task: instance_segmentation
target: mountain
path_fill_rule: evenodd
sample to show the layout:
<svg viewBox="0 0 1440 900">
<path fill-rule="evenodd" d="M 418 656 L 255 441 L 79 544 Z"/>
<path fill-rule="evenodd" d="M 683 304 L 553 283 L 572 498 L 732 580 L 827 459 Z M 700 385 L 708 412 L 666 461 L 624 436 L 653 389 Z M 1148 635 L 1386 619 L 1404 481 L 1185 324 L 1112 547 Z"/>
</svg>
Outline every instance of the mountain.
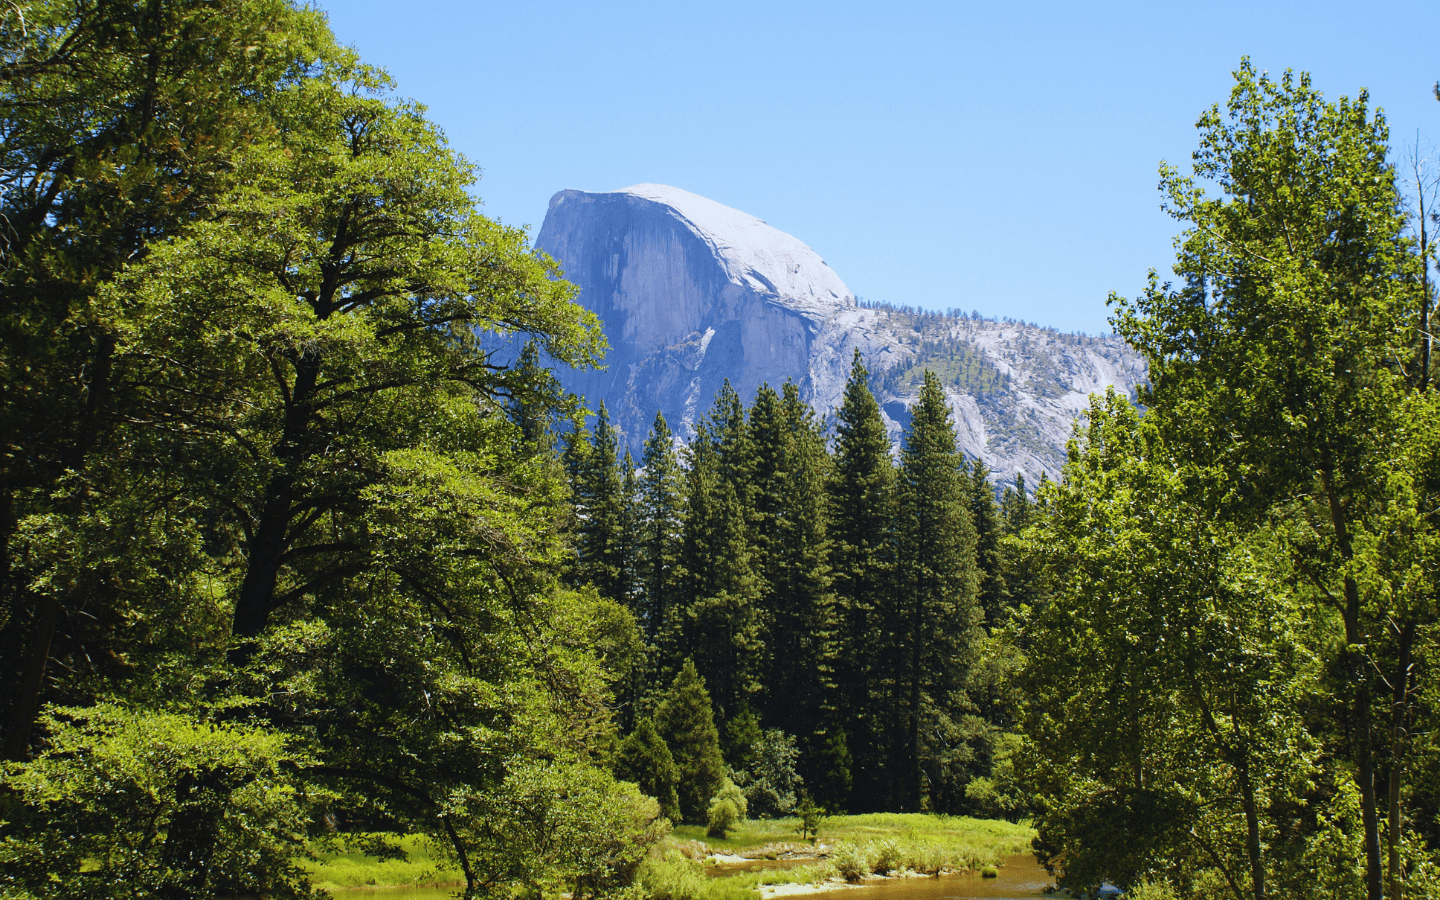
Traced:
<svg viewBox="0 0 1440 900">
<path fill-rule="evenodd" d="M 568 279 L 580 287 L 579 302 L 599 315 L 611 346 L 604 372 L 560 371 L 561 383 L 596 407 L 602 400 L 636 456 L 658 409 L 677 433 L 686 437 L 727 377 L 747 403 L 761 384 L 795 380 L 804 398 L 823 415 L 839 404 L 855 348 L 861 350 L 894 440 L 899 441 L 925 367 L 934 370 L 945 382 L 962 450 L 985 461 L 1000 480 L 1020 472 L 1033 484 L 1042 471 L 1057 474 L 1076 414 L 1086 407 L 1088 395 L 1112 387 L 1129 396 L 1145 378 L 1144 361 L 1117 336 L 1068 335 L 1032 324 L 858 302 L 841 279 L 808 245 L 754 217 L 674 187 L 646 183 L 614 192 L 561 191 L 553 197 L 535 245 L 560 261 Z"/>
</svg>

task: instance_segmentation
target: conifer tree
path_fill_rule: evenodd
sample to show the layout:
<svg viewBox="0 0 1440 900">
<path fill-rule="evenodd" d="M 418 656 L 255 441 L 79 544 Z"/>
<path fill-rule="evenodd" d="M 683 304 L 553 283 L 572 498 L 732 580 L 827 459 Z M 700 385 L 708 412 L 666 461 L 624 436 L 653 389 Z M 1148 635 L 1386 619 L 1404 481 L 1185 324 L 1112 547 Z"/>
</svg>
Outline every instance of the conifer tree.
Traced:
<svg viewBox="0 0 1440 900">
<path fill-rule="evenodd" d="M 1004 619 L 1008 605 L 1008 594 L 1005 576 L 1005 559 L 1002 545 L 1003 529 L 995 501 L 995 490 L 990 481 L 991 472 L 982 460 L 978 459 L 964 463 L 963 470 L 967 480 L 968 507 L 976 534 L 976 560 L 979 583 L 979 600 L 986 625 L 992 628 Z"/>
<path fill-rule="evenodd" d="M 725 772 L 710 696 L 692 660 L 686 659 L 674 681 L 659 703 L 655 718 L 656 729 L 671 753 L 679 775 L 677 790 L 681 817 L 685 822 L 704 822 L 710 800 L 720 788 Z"/>
<path fill-rule="evenodd" d="M 951 417 L 939 379 L 928 370 L 903 448 L 898 494 L 899 560 L 894 609 L 897 637 L 889 660 L 899 692 L 891 772 L 893 801 L 901 809 L 918 809 L 927 800 L 941 810 L 949 804 L 954 760 L 969 755 L 954 744 L 963 733 L 959 715 L 964 706 L 963 688 L 981 639 L 974 529 L 967 503 L 967 486 L 962 479 Z"/>
<path fill-rule="evenodd" d="M 643 470 L 639 486 L 639 545 L 637 549 L 637 580 L 642 598 L 637 616 L 651 644 L 672 643 L 670 624 L 677 587 L 676 571 L 682 527 L 683 477 L 673 444 L 673 437 L 662 414 L 657 414 L 652 430 L 644 445 Z"/>
<path fill-rule="evenodd" d="M 881 785 L 886 765 L 882 746 L 887 722 L 879 668 L 881 647 L 888 641 L 886 621 L 880 616 L 891 585 L 895 562 L 894 529 L 896 474 L 887 433 L 877 403 L 868 386 L 869 374 L 857 349 L 838 416 L 833 473 L 829 482 L 832 548 L 837 624 L 836 671 L 837 701 L 844 723 L 845 742 L 855 775 L 848 806 L 856 812 L 884 809 Z"/>
<path fill-rule="evenodd" d="M 635 783 L 643 793 L 655 799 L 660 805 L 661 814 L 677 824 L 681 818 L 677 788 L 680 781 L 680 771 L 671 752 L 660 735 L 653 720 L 647 717 L 639 719 L 634 730 L 621 744 L 615 767 L 616 777 Z"/>
<path fill-rule="evenodd" d="M 686 516 L 682 553 L 683 652 L 693 658 L 712 686 L 714 699 L 723 714 L 730 714 L 759 688 L 763 645 L 759 595 L 760 584 L 753 567 L 749 504 L 749 442 L 743 408 L 728 383 L 720 393 L 708 422 L 700 424 L 688 452 L 690 463 L 686 476 Z"/>
<path fill-rule="evenodd" d="M 625 546 L 627 509 L 624 480 L 617 457 L 617 440 L 603 401 L 599 408 L 594 434 L 587 449 L 580 447 L 583 437 L 574 438 L 567 447 L 567 466 L 572 472 L 578 521 L 576 578 L 579 583 L 591 583 L 602 596 L 624 603 L 627 599 Z"/>
<path fill-rule="evenodd" d="M 770 723 L 798 736 L 803 750 L 802 773 L 814 790 L 829 799 L 839 790 L 836 783 L 849 780 L 832 735 L 843 731 L 835 702 L 836 608 L 830 567 L 829 512 L 826 490 L 831 462 L 818 421 L 792 382 L 785 383 L 781 407 L 783 444 L 782 475 L 769 489 L 779 491 L 771 567 L 767 646 L 769 665 L 766 678 L 766 711 Z"/>
<path fill-rule="evenodd" d="M 637 619 L 642 614 L 639 581 L 639 543 L 642 511 L 639 504 L 639 480 L 631 453 L 627 447 L 624 453 L 620 468 L 621 493 L 618 508 L 620 524 L 617 546 L 617 559 L 623 596 L 615 598 L 623 603 Z"/>
</svg>

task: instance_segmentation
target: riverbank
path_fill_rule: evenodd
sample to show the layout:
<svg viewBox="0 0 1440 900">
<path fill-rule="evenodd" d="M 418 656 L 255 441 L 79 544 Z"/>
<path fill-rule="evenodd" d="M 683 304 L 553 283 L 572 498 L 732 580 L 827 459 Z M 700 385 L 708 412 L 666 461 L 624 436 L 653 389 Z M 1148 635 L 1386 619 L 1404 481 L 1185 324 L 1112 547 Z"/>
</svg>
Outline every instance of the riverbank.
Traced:
<svg viewBox="0 0 1440 900">
<path fill-rule="evenodd" d="M 981 870 L 1027 850 L 1034 833 L 1028 826 L 1001 821 L 916 814 L 876 814 L 832 817 L 825 822 L 816 841 L 799 841 L 797 819 L 749 820 L 723 839 L 706 837 L 703 826 L 677 826 L 662 848 L 661 858 L 647 868 L 651 895 L 671 900 L 755 900 L 843 890 L 898 878 Z M 439 887 L 460 883 L 460 872 L 448 869 L 419 836 L 385 837 L 395 853 L 378 854 L 375 838 L 339 837 L 316 849 L 317 860 L 304 863 L 315 886 L 337 894 L 359 889 Z"/>
</svg>

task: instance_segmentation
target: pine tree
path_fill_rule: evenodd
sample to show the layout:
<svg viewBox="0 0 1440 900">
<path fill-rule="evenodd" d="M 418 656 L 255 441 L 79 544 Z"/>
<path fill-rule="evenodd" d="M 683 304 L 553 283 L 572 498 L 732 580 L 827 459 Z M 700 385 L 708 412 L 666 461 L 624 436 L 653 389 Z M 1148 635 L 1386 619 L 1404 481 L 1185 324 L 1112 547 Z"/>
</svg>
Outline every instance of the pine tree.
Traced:
<svg viewBox="0 0 1440 900">
<path fill-rule="evenodd" d="M 662 414 L 657 414 L 652 430 L 644 445 L 643 470 L 639 486 L 640 536 L 637 554 L 637 579 L 642 598 L 639 608 L 638 618 L 650 643 L 656 646 L 673 644 L 671 624 L 677 586 L 676 571 L 682 527 L 683 477 L 673 445 L 673 437 Z"/>
<path fill-rule="evenodd" d="M 880 616 L 890 592 L 895 562 L 894 530 L 896 474 L 888 436 L 877 403 L 868 386 L 869 374 L 857 349 L 838 416 L 833 472 L 829 484 L 832 548 L 837 624 L 836 671 L 837 701 L 846 738 L 835 750 L 848 750 L 855 778 L 846 804 L 825 797 L 832 807 L 846 805 L 854 811 L 880 810 L 885 806 L 883 783 L 886 762 L 883 743 L 889 720 L 879 666 L 882 648 L 888 641 L 888 623 Z"/>
<path fill-rule="evenodd" d="M 707 421 L 700 424 L 688 451 L 690 465 L 686 474 L 686 515 L 682 552 L 683 650 L 708 678 L 718 708 L 727 716 L 759 689 L 763 646 L 759 580 L 754 570 L 751 536 L 749 439 L 742 406 L 727 381 Z"/>
<path fill-rule="evenodd" d="M 642 792 L 655 799 L 660 804 L 661 814 L 677 824 L 681 818 L 677 788 L 680 781 L 680 771 L 671 752 L 661 736 L 653 720 L 641 717 L 632 733 L 627 736 L 621 744 L 615 766 L 615 777 L 636 783 Z"/>
<path fill-rule="evenodd" d="M 677 790 L 681 817 L 686 822 L 704 822 L 710 800 L 720 788 L 725 772 L 710 696 L 692 660 L 686 658 L 679 673 L 659 704 L 655 718 L 656 729 L 670 751 L 679 774 Z"/>
<path fill-rule="evenodd" d="M 588 447 L 580 447 L 584 437 L 575 437 L 567 445 L 567 468 L 571 469 L 577 510 L 577 561 L 575 575 L 577 582 L 592 584 L 602 596 L 624 603 L 628 600 L 625 559 L 627 504 L 623 477 L 617 457 L 617 440 L 603 401 L 599 408 L 594 434 Z"/>
<path fill-rule="evenodd" d="M 893 798 L 898 808 L 916 810 L 928 801 L 942 808 L 950 798 L 932 796 L 952 790 L 951 766 L 959 750 L 951 739 L 964 733 L 959 717 L 967 674 L 981 639 L 974 529 L 967 503 L 967 487 L 961 475 L 952 420 L 939 379 L 927 370 L 903 450 L 898 494 L 899 560 L 895 610 L 897 637 L 890 663 L 900 695 L 891 774 Z"/>
<path fill-rule="evenodd" d="M 843 730 L 835 700 L 836 606 L 830 567 L 829 512 L 826 490 L 831 462 L 818 421 L 794 384 L 786 382 L 781 403 L 782 434 L 781 476 L 768 485 L 757 476 L 758 492 L 776 492 L 773 551 L 770 560 L 767 645 L 769 665 L 766 677 L 765 708 L 768 723 L 798 736 L 803 750 L 802 773 L 814 790 L 830 800 L 849 777 L 840 764 L 831 735 Z"/>
<path fill-rule="evenodd" d="M 964 464 L 969 509 L 976 536 L 976 560 L 980 585 L 979 600 L 986 625 L 993 628 L 1005 618 L 1008 612 L 1008 594 L 1005 577 L 1005 557 L 1002 545 L 1003 529 L 995 501 L 995 490 L 990 481 L 991 472 L 982 460 L 977 458 Z"/>
</svg>

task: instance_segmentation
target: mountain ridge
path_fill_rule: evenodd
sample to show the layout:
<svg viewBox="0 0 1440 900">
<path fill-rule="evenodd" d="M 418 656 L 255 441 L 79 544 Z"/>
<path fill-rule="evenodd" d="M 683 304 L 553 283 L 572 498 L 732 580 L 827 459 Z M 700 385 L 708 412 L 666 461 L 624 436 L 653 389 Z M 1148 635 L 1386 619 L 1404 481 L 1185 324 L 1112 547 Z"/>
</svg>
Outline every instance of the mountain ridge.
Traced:
<svg viewBox="0 0 1440 900">
<path fill-rule="evenodd" d="M 600 317 L 611 345 L 604 372 L 557 372 L 563 386 L 595 405 L 604 400 L 624 442 L 637 454 L 658 409 L 678 435 L 686 439 L 726 378 L 747 401 L 761 384 L 795 380 L 804 399 L 823 416 L 832 413 L 841 400 L 856 348 L 864 358 L 892 440 L 898 443 L 918 392 L 919 373 L 928 366 L 943 376 L 961 450 L 984 461 L 999 481 L 1021 474 L 1033 484 L 1043 472 L 1058 475 L 1076 415 L 1088 405 L 1088 394 L 1113 387 L 1130 397 L 1145 378 L 1144 361 L 1117 336 L 1068 335 L 1031 324 L 859 302 L 840 277 L 810 246 L 750 215 L 678 188 L 644 183 L 613 192 L 558 191 L 552 198 L 535 246 L 555 257 L 580 289 L 579 302 Z"/>
</svg>

